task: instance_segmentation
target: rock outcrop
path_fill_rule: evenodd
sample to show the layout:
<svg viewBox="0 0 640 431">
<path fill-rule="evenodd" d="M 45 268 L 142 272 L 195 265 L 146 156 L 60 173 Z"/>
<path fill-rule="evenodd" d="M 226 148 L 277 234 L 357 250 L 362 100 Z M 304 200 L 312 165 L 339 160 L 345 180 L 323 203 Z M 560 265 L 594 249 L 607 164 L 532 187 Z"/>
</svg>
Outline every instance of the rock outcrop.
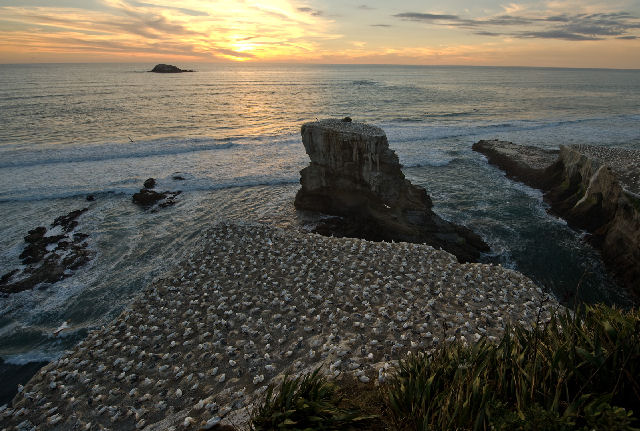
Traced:
<svg viewBox="0 0 640 431">
<path fill-rule="evenodd" d="M 481 252 L 488 251 L 488 247 L 480 237 L 468 229 L 443 220 L 432 211 L 432 203 L 424 188 L 412 185 L 404 176 L 397 156 L 389 147 L 385 132 L 378 127 L 350 121 L 330 119 L 303 124 L 301 131 L 304 147 L 312 163 L 301 171 L 301 188 L 295 197 L 295 205 L 298 209 L 309 210 L 343 217 L 332 221 L 332 226 L 318 229 L 318 233 L 354 236 L 372 240 L 401 241 L 425 243 L 452 253 L 462 262 L 477 260 Z"/>
<path fill-rule="evenodd" d="M 473 149 L 486 155 L 489 161 L 504 170 L 508 176 L 545 191 L 544 198 L 550 204 L 552 212 L 566 219 L 571 227 L 588 230 L 590 242 L 600 250 L 605 263 L 618 282 L 640 297 L 640 196 L 629 188 L 627 183 L 618 172 L 620 163 L 612 162 L 624 151 L 624 161 L 640 159 L 640 151 L 626 150 L 608 147 L 562 146 L 553 160 L 549 151 L 532 147 L 524 147 L 501 141 L 481 141 L 473 145 Z M 640 165 L 632 162 L 636 167 L 636 175 L 630 177 L 635 179 L 640 173 Z M 629 176 L 629 168 L 625 165 L 621 172 Z M 538 153 L 528 159 L 525 152 Z M 538 164 L 528 162 L 532 160 L 543 161 Z"/>
<path fill-rule="evenodd" d="M 19 257 L 22 261 L 23 267 L 9 272 L 0 277 L 0 292 L 6 294 L 31 289 L 38 285 L 45 283 L 54 283 L 72 275 L 74 271 L 91 260 L 94 254 L 88 247 L 87 239 L 88 235 L 75 231 L 78 224 L 77 219 L 89 209 L 85 208 L 59 217 L 52 223 L 50 232 L 43 226 L 37 227 L 29 231 L 24 238 L 26 245 Z"/>
<path fill-rule="evenodd" d="M 150 208 L 156 205 L 160 208 L 165 208 L 175 204 L 177 196 L 181 194 L 181 191 L 172 192 L 172 191 L 157 192 L 152 190 L 156 185 L 156 180 L 153 178 L 148 178 L 143 184 L 143 188 L 132 196 L 132 202 L 144 208 Z"/>
<path fill-rule="evenodd" d="M 177 66 L 165 64 L 158 64 L 149 72 L 160 73 L 177 73 L 190 72 L 194 72 L 194 70 L 184 70 L 177 67 Z"/>
</svg>

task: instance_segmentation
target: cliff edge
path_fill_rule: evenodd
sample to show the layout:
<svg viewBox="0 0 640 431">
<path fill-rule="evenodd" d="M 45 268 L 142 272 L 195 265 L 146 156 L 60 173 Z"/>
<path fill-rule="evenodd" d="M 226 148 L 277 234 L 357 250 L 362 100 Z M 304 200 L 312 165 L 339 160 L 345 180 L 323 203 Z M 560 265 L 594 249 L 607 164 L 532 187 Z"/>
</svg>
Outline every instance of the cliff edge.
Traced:
<svg viewBox="0 0 640 431">
<path fill-rule="evenodd" d="M 640 176 L 640 151 L 598 146 L 560 146 L 560 150 L 555 152 L 533 147 L 526 147 L 503 141 L 480 141 L 473 145 L 473 149 L 485 155 L 489 162 L 503 169 L 509 177 L 544 191 L 544 200 L 550 204 L 552 212 L 564 218 L 572 227 L 587 230 L 590 234 L 589 241 L 600 250 L 605 263 L 618 282 L 638 297 L 640 293 L 640 196 L 637 192 L 637 180 Z"/>
<path fill-rule="evenodd" d="M 303 144 L 311 160 L 310 165 L 301 171 L 301 188 L 296 195 L 295 202 L 296 209 L 309 210 L 344 217 L 326 233 L 346 232 L 346 236 L 352 236 L 371 240 L 402 241 L 427 244 L 454 254 L 460 262 L 474 261 L 489 248 L 480 237 L 468 229 L 443 220 L 432 211 L 432 203 L 424 188 L 413 185 L 404 177 L 397 155 L 389 147 L 386 135 L 382 129 L 370 125 L 343 120 L 329 119 L 303 124 L 301 131 Z"/>
</svg>

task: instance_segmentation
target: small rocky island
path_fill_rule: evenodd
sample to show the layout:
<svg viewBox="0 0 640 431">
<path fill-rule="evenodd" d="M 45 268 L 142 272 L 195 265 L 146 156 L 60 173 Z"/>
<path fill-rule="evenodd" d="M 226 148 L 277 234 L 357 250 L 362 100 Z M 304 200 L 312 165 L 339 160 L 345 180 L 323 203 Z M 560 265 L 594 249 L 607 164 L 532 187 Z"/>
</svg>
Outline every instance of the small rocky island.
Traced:
<svg viewBox="0 0 640 431">
<path fill-rule="evenodd" d="M 590 233 L 589 240 L 595 247 L 600 249 L 605 263 L 619 283 L 636 295 L 640 295 L 640 151 L 612 147 L 592 146 L 560 146 L 560 151 L 550 151 L 535 147 L 524 146 L 502 141 L 480 141 L 473 145 L 474 150 L 485 155 L 489 162 L 504 170 L 507 176 L 543 191 L 545 200 L 551 205 L 551 211 L 565 219 L 572 227 L 586 230 Z"/>
<path fill-rule="evenodd" d="M 329 119 L 303 124 L 301 131 L 304 147 L 311 160 L 310 165 L 301 171 L 301 188 L 294 199 L 296 209 L 313 211 L 339 216 L 328 225 L 321 225 L 315 232 L 327 235 L 354 237 L 377 241 L 401 241 L 426 244 L 443 249 L 455 255 L 460 262 L 476 261 L 481 253 L 490 250 L 485 242 L 468 228 L 445 221 L 432 211 L 432 202 L 425 189 L 411 184 L 404 176 L 397 155 L 389 147 L 385 132 L 377 127 L 352 121 L 348 117 L 343 120 Z"/>
<path fill-rule="evenodd" d="M 181 69 L 174 65 L 162 64 L 157 64 L 153 69 L 148 72 L 159 73 L 175 73 L 194 72 L 194 70 L 189 70 Z"/>
</svg>

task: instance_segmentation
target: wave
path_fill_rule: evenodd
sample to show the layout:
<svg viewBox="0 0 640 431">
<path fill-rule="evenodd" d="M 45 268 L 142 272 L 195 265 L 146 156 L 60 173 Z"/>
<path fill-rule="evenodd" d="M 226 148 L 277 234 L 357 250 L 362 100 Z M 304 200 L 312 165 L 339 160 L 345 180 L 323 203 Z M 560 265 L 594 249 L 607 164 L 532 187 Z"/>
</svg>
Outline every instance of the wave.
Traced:
<svg viewBox="0 0 640 431">
<path fill-rule="evenodd" d="M 368 80 L 364 79 L 366 80 L 357 80 L 351 81 L 352 86 L 353 85 L 362 86 L 369 86 L 378 85 L 378 81 Z"/>
<path fill-rule="evenodd" d="M 443 119 L 463 117 L 468 116 L 481 115 L 482 113 L 476 109 L 471 111 L 449 112 L 427 112 L 423 114 L 418 114 L 414 116 L 408 117 L 398 117 L 391 120 L 392 122 L 407 123 L 412 123 L 424 121 L 428 119 Z"/>
<path fill-rule="evenodd" d="M 175 174 L 157 180 L 156 189 L 186 192 L 205 192 L 236 188 L 244 188 L 264 186 L 277 186 L 299 183 L 299 176 L 294 176 L 274 178 L 249 176 L 233 178 L 222 182 L 207 178 L 196 178 L 188 174 L 180 173 L 184 180 L 177 180 L 171 179 Z M 23 202 L 65 199 L 83 199 L 89 195 L 93 195 L 96 201 L 115 196 L 129 196 L 139 191 L 142 186 L 141 181 L 133 182 L 125 180 L 117 183 L 112 183 L 102 190 L 86 190 L 54 188 L 47 189 L 45 188 L 16 190 L 4 196 L 0 194 L 0 203 Z"/>
<path fill-rule="evenodd" d="M 15 365 L 24 365 L 29 363 L 44 362 L 50 362 L 59 359 L 64 353 L 64 351 L 52 351 L 50 352 L 34 350 L 26 353 L 20 354 L 3 356 L 4 363 Z"/>
<path fill-rule="evenodd" d="M 4 161 L 0 163 L 0 168 L 6 168 L 25 167 L 65 163 L 96 162 L 122 159 L 174 155 L 197 152 L 229 149 L 240 145 L 229 142 L 213 142 L 209 139 L 203 140 L 193 139 L 195 140 L 165 140 L 159 141 L 133 142 L 129 144 L 106 144 L 89 147 L 34 151 L 20 152 L 17 158 L 7 160 L 7 155 L 3 156 Z"/>
<path fill-rule="evenodd" d="M 397 119 L 380 126 L 387 131 L 390 143 L 403 143 L 433 140 L 472 137 L 478 137 L 490 134 L 533 131 L 550 129 L 576 125 L 583 125 L 591 123 L 597 123 L 614 119 L 625 120 L 636 120 L 639 115 L 627 115 L 605 118 L 591 118 L 556 120 L 521 120 L 492 123 L 484 123 L 472 122 L 464 123 L 458 126 L 451 126 L 444 124 L 432 124 L 422 119 Z M 451 115 L 465 115 L 462 113 L 451 113 Z M 402 123 L 415 123 L 409 126 Z M 420 127 L 416 123 L 421 123 Z"/>
<path fill-rule="evenodd" d="M 457 158 L 449 157 L 438 157 L 422 159 L 414 160 L 405 163 L 401 163 L 403 168 L 409 168 L 432 167 L 441 167 L 446 166 L 454 162 Z"/>
</svg>

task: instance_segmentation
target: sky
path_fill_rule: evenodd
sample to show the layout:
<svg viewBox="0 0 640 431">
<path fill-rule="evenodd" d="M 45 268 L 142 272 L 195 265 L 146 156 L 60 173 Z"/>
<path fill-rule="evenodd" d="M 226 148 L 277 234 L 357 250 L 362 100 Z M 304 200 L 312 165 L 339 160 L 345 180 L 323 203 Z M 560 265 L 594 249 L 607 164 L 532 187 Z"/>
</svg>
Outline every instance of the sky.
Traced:
<svg viewBox="0 0 640 431">
<path fill-rule="evenodd" d="M 566 67 L 640 68 L 640 0 L 529 0 L 514 2 L 494 0 L 463 1 L 459 0 L 286 0 L 264 1 L 239 0 L 0 0 L 0 63 L 63 62 L 159 62 L 187 64 L 197 62 L 250 62 L 467 65 Z"/>
</svg>

